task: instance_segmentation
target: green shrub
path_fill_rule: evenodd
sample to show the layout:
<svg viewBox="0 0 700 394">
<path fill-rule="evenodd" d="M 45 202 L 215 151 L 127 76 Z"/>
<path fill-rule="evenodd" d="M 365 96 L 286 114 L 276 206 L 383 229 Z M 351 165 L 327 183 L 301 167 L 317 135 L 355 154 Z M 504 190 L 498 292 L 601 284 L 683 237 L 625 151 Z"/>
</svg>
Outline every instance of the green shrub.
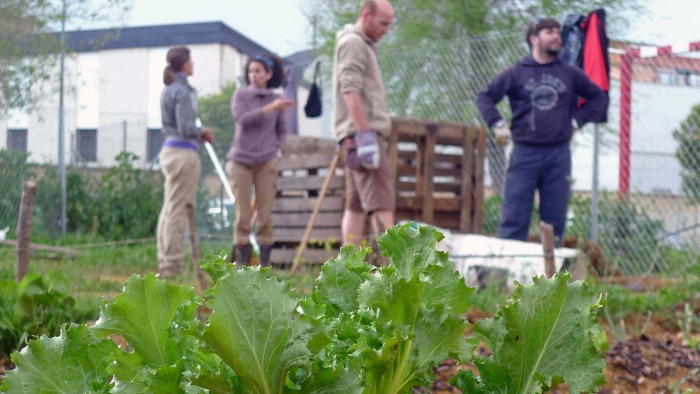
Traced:
<svg viewBox="0 0 700 394">
<path fill-rule="evenodd" d="M 28 155 L 22 152 L 0 149 L 0 191 L 0 230 L 9 225 L 11 231 L 6 235 L 9 237 L 14 237 L 16 224 L 18 220 L 19 207 L 22 193 L 22 186 L 24 182 L 33 178 L 34 173 L 31 167 L 27 162 Z"/>
<path fill-rule="evenodd" d="M 136 168 L 133 163 L 138 160 L 138 156 L 128 152 L 122 152 L 115 158 L 119 165 L 108 170 L 101 180 L 101 184 L 95 186 L 91 193 L 95 196 L 91 201 L 99 209 L 94 214 L 94 231 L 107 239 L 135 239 L 154 236 L 163 197 L 163 182 L 160 173 Z"/>
<path fill-rule="evenodd" d="M 682 178 L 682 189 L 685 195 L 692 203 L 696 203 L 700 202 L 700 104 L 693 107 L 690 113 L 684 121 L 673 133 L 673 137 L 678 143 L 678 147 L 675 154 L 682 168 L 681 176 Z"/>
</svg>

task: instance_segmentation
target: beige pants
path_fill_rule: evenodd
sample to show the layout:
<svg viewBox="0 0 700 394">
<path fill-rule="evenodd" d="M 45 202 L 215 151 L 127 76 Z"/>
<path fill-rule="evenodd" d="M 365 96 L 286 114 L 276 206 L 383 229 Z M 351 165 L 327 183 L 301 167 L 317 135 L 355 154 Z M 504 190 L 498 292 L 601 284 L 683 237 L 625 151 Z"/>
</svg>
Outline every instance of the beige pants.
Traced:
<svg viewBox="0 0 700 394">
<path fill-rule="evenodd" d="M 250 219 L 251 215 L 251 200 L 254 186 L 257 211 L 258 229 L 256 237 L 257 242 L 262 245 L 274 244 L 272 222 L 272 207 L 276 193 L 276 182 L 278 177 L 279 163 L 279 158 L 275 157 L 258 165 L 250 166 L 230 160 L 226 165 L 226 169 L 236 200 L 235 208 L 236 214 L 234 228 L 233 242 L 237 245 L 248 244 L 251 231 Z"/>
<path fill-rule="evenodd" d="M 177 275 L 184 267 L 184 238 L 187 225 L 187 207 L 191 205 L 194 209 L 200 172 L 200 160 L 198 152 L 190 149 L 186 149 L 163 147 L 159 156 L 161 170 L 165 176 L 164 195 L 164 203 L 158 220 L 157 233 L 158 270 L 162 277 Z"/>
</svg>

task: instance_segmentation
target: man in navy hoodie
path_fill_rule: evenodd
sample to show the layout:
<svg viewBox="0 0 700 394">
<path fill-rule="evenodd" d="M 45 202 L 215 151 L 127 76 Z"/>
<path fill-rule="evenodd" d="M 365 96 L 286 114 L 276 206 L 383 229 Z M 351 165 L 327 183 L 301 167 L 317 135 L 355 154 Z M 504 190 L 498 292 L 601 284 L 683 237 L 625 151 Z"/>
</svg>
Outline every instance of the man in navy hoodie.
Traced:
<svg viewBox="0 0 700 394">
<path fill-rule="evenodd" d="M 499 75 L 477 96 L 477 106 L 486 124 L 494 130 L 497 143 L 505 146 L 512 139 L 514 143 L 505 181 L 502 216 L 498 231 L 498 238 L 526 241 L 534 202 L 534 191 L 539 190 L 540 219 L 554 227 L 554 233 L 558 244 L 562 242 L 571 187 L 571 160 L 570 141 L 574 131 L 589 121 L 599 122 L 604 120 L 607 107 L 607 95 L 579 69 L 558 60 L 557 56 L 561 47 L 560 26 L 558 21 L 546 17 L 528 28 L 526 37 L 531 53 L 516 64 Z M 495 106 L 504 96 L 508 96 L 512 114 L 512 120 L 510 128 Z M 580 99 L 585 99 L 584 105 L 579 105 Z"/>
</svg>

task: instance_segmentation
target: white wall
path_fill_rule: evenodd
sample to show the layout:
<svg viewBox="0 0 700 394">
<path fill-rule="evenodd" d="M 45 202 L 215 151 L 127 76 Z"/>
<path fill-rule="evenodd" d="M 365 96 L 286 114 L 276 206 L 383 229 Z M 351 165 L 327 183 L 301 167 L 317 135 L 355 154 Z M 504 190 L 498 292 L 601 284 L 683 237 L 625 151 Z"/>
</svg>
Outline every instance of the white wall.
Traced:
<svg viewBox="0 0 700 394">
<path fill-rule="evenodd" d="M 146 156 L 146 126 L 148 106 L 149 66 L 149 50 L 145 48 L 109 50 L 100 52 L 100 78 L 99 103 L 100 113 L 97 134 L 97 165 L 113 165 L 115 157 L 123 150 L 125 145 L 127 151 L 132 152 L 142 158 Z"/>
<path fill-rule="evenodd" d="M 297 107 L 299 127 L 299 135 L 305 135 L 326 138 L 333 138 L 332 131 L 332 85 L 329 78 L 325 77 L 330 74 L 330 70 L 322 70 L 322 76 L 321 80 L 322 84 L 322 113 L 320 117 L 316 118 L 307 118 L 304 112 L 304 107 L 308 98 L 309 90 L 302 86 L 298 86 L 297 97 L 299 102 Z M 304 78 L 308 81 L 313 81 L 315 62 L 313 60 L 303 72 Z M 322 67 L 330 67 L 331 61 L 322 60 Z"/>
<path fill-rule="evenodd" d="M 96 129 L 99 124 L 100 103 L 99 99 L 101 82 L 100 77 L 100 55 L 97 53 L 83 53 L 78 56 L 78 80 L 76 88 L 77 92 L 77 128 Z"/>
<path fill-rule="evenodd" d="M 198 44 L 196 45 L 188 45 L 191 51 L 191 55 L 194 63 L 194 73 L 189 79 L 190 84 L 196 89 L 200 97 L 212 94 L 219 92 L 221 86 L 223 81 L 221 73 L 223 68 L 222 65 L 222 57 L 221 44 Z"/>
<path fill-rule="evenodd" d="M 633 83 L 633 88 L 631 144 L 632 155 L 631 164 L 631 178 L 630 183 L 632 189 L 648 193 L 656 191 L 663 192 L 669 192 L 675 195 L 682 195 L 681 184 L 681 167 L 675 155 L 678 145 L 672 134 L 688 116 L 692 107 L 700 103 L 700 90 L 696 87 L 674 86 L 646 83 Z"/>
<path fill-rule="evenodd" d="M 321 124 L 322 126 L 323 117 L 328 108 L 324 106 L 322 109 L 323 112 L 321 117 L 313 118 L 309 118 L 305 115 L 304 108 L 310 90 L 300 85 L 297 89 L 297 116 L 299 127 L 299 135 L 318 137 L 329 137 L 329 135 L 323 135 Z"/>
<path fill-rule="evenodd" d="M 685 120 L 693 106 L 700 103 L 700 88 L 684 86 L 674 86 L 652 83 L 634 82 L 632 88 L 630 190 L 634 192 L 651 193 L 661 192 L 682 195 L 681 184 L 681 167 L 674 155 L 678 144 L 671 134 Z M 619 81 L 612 81 L 610 95 L 608 123 L 599 127 L 601 138 L 600 152 L 599 183 L 601 189 L 614 191 L 618 190 L 619 172 Z M 573 148 L 573 166 L 574 190 L 591 190 L 593 175 L 593 126 L 589 125 L 581 132 L 576 133 Z"/>
<path fill-rule="evenodd" d="M 160 97 L 164 86 L 163 81 L 163 75 L 166 64 L 166 57 L 168 48 L 162 47 L 160 48 L 150 48 L 149 52 L 148 81 L 148 95 L 147 124 L 148 128 L 152 128 L 157 129 L 161 128 Z"/>
<path fill-rule="evenodd" d="M 27 147 L 30 155 L 28 160 L 40 163 L 58 163 L 59 129 L 58 115 L 59 107 L 59 78 L 57 77 L 44 82 L 37 83 L 32 88 L 32 94 L 38 102 L 28 116 Z M 64 124 L 65 135 L 64 150 L 64 156 L 67 163 L 70 159 L 71 131 L 76 129 L 77 107 L 77 97 L 78 65 L 77 56 L 70 56 L 65 58 L 64 95 L 64 109 L 65 113 Z M 58 65 L 51 71 L 52 75 L 59 75 Z"/>
<path fill-rule="evenodd" d="M 220 72 L 222 85 L 227 85 L 233 82 L 236 82 L 240 88 L 239 76 L 244 72 L 243 69 L 248 58 L 229 46 L 221 46 L 221 70 Z"/>
</svg>

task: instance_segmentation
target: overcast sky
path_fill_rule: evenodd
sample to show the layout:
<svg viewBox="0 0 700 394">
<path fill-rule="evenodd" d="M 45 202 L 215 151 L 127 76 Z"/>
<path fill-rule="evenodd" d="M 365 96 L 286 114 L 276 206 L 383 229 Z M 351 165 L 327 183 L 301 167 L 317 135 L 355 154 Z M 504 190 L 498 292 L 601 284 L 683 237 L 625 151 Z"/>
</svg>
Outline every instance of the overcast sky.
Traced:
<svg viewBox="0 0 700 394">
<path fill-rule="evenodd" d="M 269 49 L 283 56 L 307 48 L 312 33 L 303 12 L 308 5 L 308 0 L 203 0 L 165 3 L 161 0 L 134 0 L 134 6 L 126 21 L 127 26 L 135 26 L 209 21 L 221 21 Z M 631 27 L 625 38 L 636 41 L 643 41 L 655 45 L 663 45 L 694 41 L 700 41 L 700 30 L 697 26 L 700 13 L 700 0 L 648 0 L 649 15 L 640 18 L 632 22 Z"/>
<path fill-rule="evenodd" d="M 312 33 L 301 8 L 307 5 L 307 0 L 209 0 L 173 1 L 166 4 L 161 0 L 133 0 L 134 5 L 126 22 L 127 26 L 216 21 L 221 21 L 254 41 L 279 54 L 285 56 L 302 49 L 306 49 Z"/>
</svg>

